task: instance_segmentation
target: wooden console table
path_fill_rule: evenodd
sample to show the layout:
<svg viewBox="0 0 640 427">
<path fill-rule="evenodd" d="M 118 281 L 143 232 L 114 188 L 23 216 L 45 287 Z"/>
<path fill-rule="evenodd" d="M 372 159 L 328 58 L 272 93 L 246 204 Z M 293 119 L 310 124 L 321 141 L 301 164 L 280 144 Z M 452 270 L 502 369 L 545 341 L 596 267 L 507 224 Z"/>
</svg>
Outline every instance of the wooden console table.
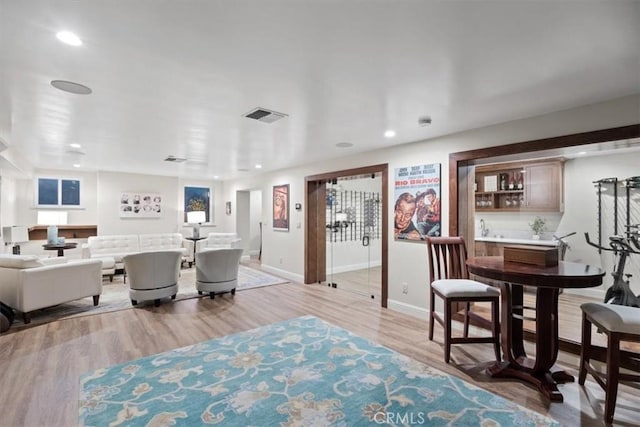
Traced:
<svg viewBox="0 0 640 427">
<path fill-rule="evenodd" d="M 58 236 L 68 239 L 81 238 L 86 238 L 92 236 L 97 236 L 97 225 L 58 225 Z M 29 228 L 29 240 L 47 240 L 47 225 L 37 225 Z"/>
</svg>

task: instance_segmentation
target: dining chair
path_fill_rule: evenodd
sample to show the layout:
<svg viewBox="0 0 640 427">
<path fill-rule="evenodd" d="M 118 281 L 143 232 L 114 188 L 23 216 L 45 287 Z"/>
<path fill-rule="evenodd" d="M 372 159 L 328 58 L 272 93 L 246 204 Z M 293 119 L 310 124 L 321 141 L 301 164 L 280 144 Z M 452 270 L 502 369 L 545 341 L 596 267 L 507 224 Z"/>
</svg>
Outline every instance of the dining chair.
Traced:
<svg viewBox="0 0 640 427">
<path fill-rule="evenodd" d="M 586 303 L 581 305 L 582 315 L 582 339 L 581 356 L 579 370 L 579 384 L 584 385 L 587 373 L 591 374 L 596 381 L 605 391 L 605 410 L 604 419 L 605 423 L 613 423 L 619 381 L 629 381 L 640 382 L 640 376 L 628 373 L 620 373 L 620 367 L 638 372 L 637 354 L 620 350 L 620 341 L 628 341 L 640 343 L 640 308 L 602 303 Z M 592 324 L 607 336 L 607 348 L 591 345 Z M 591 364 L 591 358 L 599 360 L 606 359 L 606 374 L 601 374 Z"/>
<path fill-rule="evenodd" d="M 474 343 L 493 343 L 497 362 L 501 360 L 499 326 L 499 305 L 500 291 L 492 286 L 470 279 L 466 265 L 467 251 L 465 242 L 462 237 L 427 237 L 430 289 L 429 340 L 433 341 L 434 321 L 438 322 L 444 328 L 445 362 L 450 363 L 451 344 Z M 473 302 L 491 302 L 491 320 L 490 324 L 491 336 L 479 336 L 469 337 L 469 322 L 472 317 L 486 323 L 486 319 L 482 318 L 470 310 Z M 464 324 L 462 337 L 452 337 L 452 319 L 454 314 L 458 312 L 460 303 L 464 304 Z M 437 312 L 435 306 L 435 295 L 443 299 L 444 309 L 443 315 Z"/>
</svg>

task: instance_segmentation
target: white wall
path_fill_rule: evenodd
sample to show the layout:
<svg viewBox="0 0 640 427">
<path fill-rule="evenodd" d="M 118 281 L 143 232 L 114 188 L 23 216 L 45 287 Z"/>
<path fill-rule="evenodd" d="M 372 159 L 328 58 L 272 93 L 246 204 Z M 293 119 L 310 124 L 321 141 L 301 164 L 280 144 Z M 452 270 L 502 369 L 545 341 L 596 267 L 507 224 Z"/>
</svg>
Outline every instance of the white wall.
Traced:
<svg viewBox="0 0 640 427">
<path fill-rule="evenodd" d="M 578 158 L 567 162 L 565 166 L 565 211 L 559 226 L 562 231 L 576 231 L 577 235 L 570 238 L 569 243 L 571 247 L 566 256 L 566 260 L 598 265 L 606 269 L 608 273 L 597 297 L 604 297 L 604 292 L 613 282 L 612 274 L 614 258 L 612 252 L 604 251 L 599 255 L 597 249 L 587 244 L 583 233 L 589 232 L 591 242 L 597 242 L 597 206 L 598 200 L 597 189 L 593 182 L 600 179 L 614 177 L 621 179 L 640 175 L 640 152 L 624 154 L 617 154 L 605 156 Z M 605 184 L 606 191 L 602 192 L 602 220 L 603 228 L 602 239 L 603 245 L 607 245 L 608 237 L 614 234 L 613 225 L 614 220 L 613 193 L 613 184 Z M 640 294 L 640 255 L 631 255 L 624 273 L 634 274 L 631 280 L 631 288 L 635 294 Z M 618 190 L 618 234 L 624 234 L 626 222 L 626 190 L 619 185 Z M 632 200 L 631 219 L 632 224 L 640 223 L 640 189 L 631 189 Z M 577 292 L 593 294 L 592 290 L 582 290 Z"/>
<path fill-rule="evenodd" d="M 304 176 L 387 162 L 391 175 L 395 168 L 432 163 L 442 163 L 442 230 L 448 230 L 448 158 L 450 153 L 529 140 L 609 128 L 637 123 L 640 104 L 640 96 L 636 95 L 588 106 L 481 128 L 460 133 L 370 152 L 346 155 L 350 150 L 336 151 L 336 158 L 222 183 L 210 183 L 214 187 L 216 231 L 236 231 L 236 217 L 224 215 L 224 201 L 231 201 L 236 206 L 236 190 L 261 190 L 263 195 L 261 217 L 263 224 L 263 266 L 294 280 L 303 280 L 304 232 L 303 221 L 305 205 L 300 212 L 292 208 L 296 203 L 304 203 Z M 176 178 L 101 172 L 97 174 L 87 173 L 82 190 L 83 203 L 95 196 L 95 205 L 76 212 L 69 219 L 75 223 L 98 224 L 100 234 L 182 231 L 181 206 L 182 181 Z M 427 304 L 427 282 L 426 253 L 424 244 L 389 240 L 389 308 L 425 316 Z M 167 203 L 166 216 L 158 220 L 120 220 L 117 211 L 117 198 L 122 191 L 153 191 L 163 194 Z M 33 208 L 33 179 L 16 181 L 15 193 L 2 192 L 2 209 L 13 210 L 12 204 L 16 203 L 15 216 L 28 224 L 35 223 L 36 212 Z M 271 218 L 272 186 L 290 183 L 291 227 L 288 232 L 273 231 Z M 430 128 L 425 128 L 425 138 L 428 138 L 430 129 L 437 129 L 437 116 Z M 402 293 L 402 281 L 410 286 L 407 294 Z M 393 195 L 393 179 L 389 179 L 388 192 Z M 590 209 L 583 209 L 580 215 L 594 215 Z M 80 175 L 75 172 L 57 172 L 65 176 Z M 572 255 L 586 258 L 587 254 L 572 251 Z M 390 221 L 388 233 L 393 236 L 393 222 Z M 597 162 L 593 169 L 602 170 L 603 165 Z M 559 227 L 569 230 L 573 227 L 560 223 Z M 568 202 L 572 189 L 564 194 Z M 393 206 L 387 206 L 388 212 L 391 216 Z M 84 192 L 95 190 L 93 195 Z"/>
<path fill-rule="evenodd" d="M 246 255 L 249 247 L 250 237 L 250 191 L 238 191 L 236 194 L 236 204 L 237 208 L 235 209 L 236 223 L 237 225 L 236 232 L 241 239 L 240 246 L 245 250 L 244 254 Z"/>
<path fill-rule="evenodd" d="M 383 163 L 388 163 L 390 174 L 396 168 L 408 166 L 435 163 L 442 163 L 442 230 L 448 230 L 449 202 L 447 198 L 449 190 L 447 177 L 449 173 L 448 162 L 450 153 L 517 142 L 635 124 L 638 120 L 638 109 L 640 105 L 640 96 L 630 96 L 612 101 L 511 122 L 390 148 L 348 156 L 344 155 L 330 161 L 324 161 L 253 177 L 225 182 L 224 192 L 230 199 L 237 189 L 261 188 L 264 194 L 271 194 L 272 185 L 290 183 L 292 205 L 304 199 L 304 176 Z M 427 282 L 426 251 L 423 244 L 389 240 L 389 308 L 419 315 L 426 316 L 427 298 Z M 263 197 L 263 221 L 265 225 L 263 237 L 263 266 L 295 280 L 303 280 L 304 229 L 297 227 L 297 223 L 302 221 L 302 212 L 292 211 L 292 227 L 289 232 L 274 231 L 271 226 L 270 210 L 271 196 Z M 409 289 L 407 294 L 402 293 L 402 282 L 408 283 Z M 393 237 L 393 224 L 390 220 L 388 234 Z M 388 191 L 393 194 L 393 180 L 390 179 Z M 394 206 L 387 206 L 390 215 Z M 432 126 L 437 126 L 437 117 Z"/>
<path fill-rule="evenodd" d="M 250 191 L 250 216 L 249 221 L 250 225 L 249 236 L 249 243 L 248 247 L 250 255 L 258 255 L 260 250 L 260 223 L 262 220 L 262 191 L 258 190 Z"/>
</svg>

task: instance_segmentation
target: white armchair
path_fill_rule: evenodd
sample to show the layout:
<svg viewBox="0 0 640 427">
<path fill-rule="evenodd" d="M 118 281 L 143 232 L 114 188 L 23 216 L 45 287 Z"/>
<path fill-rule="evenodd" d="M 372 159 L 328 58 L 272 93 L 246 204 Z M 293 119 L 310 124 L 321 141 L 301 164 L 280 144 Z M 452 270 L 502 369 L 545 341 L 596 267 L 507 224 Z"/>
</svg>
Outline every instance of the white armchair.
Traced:
<svg viewBox="0 0 640 427">
<path fill-rule="evenodd" d="M 98 260 L 75 260 L 66 262 L 55 257 L 50 265 L 46 261 L 40 261 L 35 255 L 0 255 L 0 301 L 23 313 L 24 323 L 30 323 L 32 311 L 87 297 L 92 296 L 94 305 L 98 305 L 100 295 L 102 291 L 102 262 Z"/>
<path fill-rule="evenodd" d="M 140 300 L 153 300 L 156 307 L 160 305 L 160 299 L 164 297 L 170 297 L 175 300 L 178 289 L 178 281 L 182 256 L 182 250 L 169 250 L 163 251 L 143 252 L 124 256 L 123 260 L 126 273 L 129 279 L 130 292 L 129 293 L 132 304 L 137 305 Z"/>
<path fill-rule="evenodd" d="M 230 292 L 234 296 L 237 285 L 238 272 L 240 259 L 243 251 L 242 249 L 218 249 L 214 250 L 205 250 L 196 254 L 196 288 L 199 293 L 208 292 L 211 299 L 213 299 L 216 293 Z"/>
</svg>

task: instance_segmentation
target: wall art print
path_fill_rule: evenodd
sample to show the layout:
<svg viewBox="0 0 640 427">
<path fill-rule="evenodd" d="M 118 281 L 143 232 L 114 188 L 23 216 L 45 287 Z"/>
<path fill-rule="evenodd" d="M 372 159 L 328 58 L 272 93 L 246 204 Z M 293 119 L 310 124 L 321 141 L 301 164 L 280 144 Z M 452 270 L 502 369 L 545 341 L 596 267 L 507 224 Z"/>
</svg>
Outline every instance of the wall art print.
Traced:
<svg viewBox="0 0 640 427">
<path fill-rule="evenodd" d="M 289 184 L 275 186 L 273 188 L 273 230 L 289 231 Z"/>
<path fill-rule="evenodd" d="M 184 186 L 184 222 L 187 223 L 187 212 L 196 211 L 204 211 L 206 216 L 206 223 L 212 223 L 211 210 L 211 189 L 208 187 L 198 187 Z"/>
<path fill-rule="evenodd" d="M 157 218 L 161 217 L 162 211 L 162 195 L 155 193 L 131 192 L 123 192 L 120 197 L 119 206 L 120 218 Z"/>
<path fill-rule="evenodd" d="M 441 164 L 432 164 L 399 168 L 395 169 L 394 212 L 394 240 L 424 241 L 427 236 L 441 236 Z"/>
</svg>

